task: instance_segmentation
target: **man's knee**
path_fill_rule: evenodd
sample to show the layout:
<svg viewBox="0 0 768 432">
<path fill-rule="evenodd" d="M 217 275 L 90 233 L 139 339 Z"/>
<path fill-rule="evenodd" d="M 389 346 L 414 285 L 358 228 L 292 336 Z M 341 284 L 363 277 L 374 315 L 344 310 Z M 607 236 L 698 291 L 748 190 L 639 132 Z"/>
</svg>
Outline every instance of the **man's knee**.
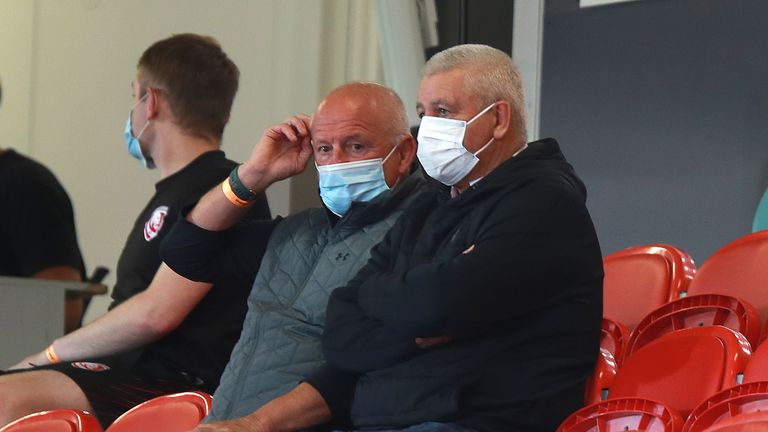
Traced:
<svg viewBox="0 0 768 432">
<path fill-rule="evenodd" d="M 47 370 L 39 370 L 0 376 L 0 426 L 4 425 L 25 415 L 44 410 L 67 408 L 92 411 L 90 404 L 80 387 L 70 378 L 59 372 Z"/>
</svg>

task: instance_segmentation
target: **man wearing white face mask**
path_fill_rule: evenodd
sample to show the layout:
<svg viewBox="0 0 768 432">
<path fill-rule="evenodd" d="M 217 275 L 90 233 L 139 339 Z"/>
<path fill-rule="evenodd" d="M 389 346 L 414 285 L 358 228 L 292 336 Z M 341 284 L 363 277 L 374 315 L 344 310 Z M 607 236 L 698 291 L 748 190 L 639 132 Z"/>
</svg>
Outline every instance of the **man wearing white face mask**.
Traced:
<svg viewBox="0 0 768 432">
<path fill-rule="evenodd" d="M 319 105 L 312 119 L 302 115 L 292 117 L 266 131 L 248 159 L 219 187 L 208 193 L 174 228 L 162 246 L 161 252 L 165 261 L 175 272 L 194 280 L 212 282 L 227 280 L 252 286 L 248 303 L 249 309 L 241 335 L 214 395 L 213 408 L 208 420 L 234 419 L 249 414 L 270 400 L 295 387 L 304 376 L 323 363 L 320 344 L 328 295 L 334 288 L 346 284 L 369 259 L 371 247 L 379 242 L 424 185 L 421 173 L 410 174 L 416 151 L 415 139 L 410 135 L 404 105 L 391 89 L 373 83 L 351 83 L 335 89 Z M 238 219 L 247 208 L 249 195 L 263 190 L 274 182 L 302 172 L 313 154 L 319 177 L 320 195 L 326 207 L 309 209 L 268 223 L 237 224 Z M 260 250 L 253 248 L 266 237 L 270 238 L 260 265 Z M 308 409 L 301 416 L 317 415 Z"/>
<path fill-rule="evenodd" d="M 138 403 L 161 394 L 193 389 L 213 392 L 239 334 L 245 314 L 248 288 L 224 283 L 215 286 L 186 280 L 160 263 L 159 245 L 172 226 L 180 208 L 196 201 L 214 185 L 220 183 L 236 165 L 220 149 L 222 136 L 238 86 L 239 70 L 213 38 L 193 34 L 181 34 L 156 42 L 145 51 L 139 60 L 132 88 L 134 97 L 123 135 L 128 152 L 148 168 L 156 167 L 160 178 L 150 199 L 135 221 L 119 259 L 109 312 L 87 326 L 54 341 L 50 346 L 18 363 L 13 372 L 0 376 L 0 425 L 32 412 L 61 408 L 75 408 L 95 413 L 104 426 Z M 248 218 L 270 219 L 270 215 L 264 194 L 254 198 Z"/>
<path fill-rule="evenodd" d="M 334 291 L 329 300 L 322 347 L 327 363 L 305 379 L 305 383 L 236 423 L 200 427 L 197 431 L 294 430 L 329 421 L 347 429 L 419 432 L 477 431 L 553 431 L 568 414 L 582 406 L 585 383 L 597 359 L 602 315 L 602 262 L 599 244 L 585 203 L 586 189 L 551 138 L 526 144 L 525 111 L 519 75 L 508 54 L 484 45 L 461 45 L 436 54 L 425 66 L 417 106 L 423 117 L 419 133 L 418 157 L 426 172 L 435 179 L 436 192 L 418 196 L 381 243 L 373 249 L 371 259 L 347 285 Z"/>
</svg>

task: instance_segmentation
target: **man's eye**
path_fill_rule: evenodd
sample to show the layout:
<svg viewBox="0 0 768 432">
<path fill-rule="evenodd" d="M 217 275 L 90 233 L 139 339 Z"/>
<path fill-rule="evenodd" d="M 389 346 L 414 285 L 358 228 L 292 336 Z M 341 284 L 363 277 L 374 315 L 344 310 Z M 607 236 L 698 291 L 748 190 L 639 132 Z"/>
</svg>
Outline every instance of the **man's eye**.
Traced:
<svg viewBox="0 0 768 432">
<path fill-rule="evenodd" d="M 449 112 L 447 109 L 443 108 L 438 108 L 438 112 L 441 117 L 445 117 L 448 116 Z"/>
<path fill-rule="evenodd" d="M 316 151 L 321 153 L 325 153 L 330 151 L 330 146 L 324 145 L 318 146 Z"/>
</svg>

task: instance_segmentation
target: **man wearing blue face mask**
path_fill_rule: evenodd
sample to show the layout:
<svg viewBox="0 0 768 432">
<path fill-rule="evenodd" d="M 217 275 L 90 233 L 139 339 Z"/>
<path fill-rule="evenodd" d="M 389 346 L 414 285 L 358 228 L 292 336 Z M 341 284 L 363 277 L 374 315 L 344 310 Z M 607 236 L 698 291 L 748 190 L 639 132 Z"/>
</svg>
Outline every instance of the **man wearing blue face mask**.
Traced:
<svg viewBox="0 0 768 432">
<path fill-rule="evenodd" d="M 156 184 L 154 194 L 138 217 L 129 234 L 117 266 L 117 279 L 109 312 L 92 323 L 55 341 L 46 349 L 19 362 L 11 373 L 0 376 L 0 425 L 28 413 L 59 408 L 76 408 L 95 413 L 104 426 L 138 403 L 161 394 L 196 389 L 210 392 L 214 390 L 239 334 L 245 314 L 248 287 L 222 283 L 215 286 L 186 280 L 160 263 L 159 244 L 169 231 L 181 207 L 195 202 L 212 187 L 226 177 L 236 164 L 228 160 L 220 149 L 222 136 L 238 86 L 239 70 L 213 38 L 191 34 L 181 34 L 156 42 L 140 57 L 132 87 L 134 98 L 122 136 L 129 154 L 140 161 L 143 167 L 158 169 L 160 179 Z M 252 197 L 248 219 L 269 219 L 270 215 L 264 194 Z"/>
<path fill-rule="evenodd" d="M 161 252 L 166 263 L 175 271 L 193 280 L 212 282 L 226 280 L 252 286 L 243 331 L 214 395 L 213 408 L 208 420 L 234 419 L 250 413 L 275 397 L 294 388 L 301 378 L 323 363 L 320 344 L 328 295 L 336 287 L 346 284 L 369 259 L 371 247 L 379 242 L 424 185 L 421 173 L 410 174 L 416 151 L 415 141 L 410 133 L 403 103 L 391 89 L 372 83 L 351 83 L 335 89 L 319 105 L 313 117 L 296 116 L 267 130 L 255 147 L 250 158 L 231 174 L 228 180 L 208 194 L 178 222 L 162 246 Z M 236 223 L 249 206 L 249 197 L 275 182 L 303 171 L 312 154 L 318 171 L 320 192 L 325 208 L 314 208 L 268 223 L 244 224 Z M 260 250 L 254 248 L 266 235 L 269 239 L 264 257 L 260 261 Z"/>
<path fill-rule="evenodd" d="M 198 427 L 197 432 L 297 430 L 330 421 L 342 429 L 420 432 L 497 431 L 553 431 L 568 414 L 582 406 L 585 383 L 593 369 L 598 354 L 602 312 L 602 262 L 599 244 L 585 203 L 586 189 L 551 138 L 526 144 L 525 111 L 519 75 L 508 54 L 484 45 L 461 45 L 437 54 L 426 64 L 416 107 L 423 116 L 418 139 L 418 157 L 427 174 L 434 179 L 435 192 L 418 196 L 379 245 L 372 250 L 371 259 L 348 284 L 335 290 L 329 300 L 322 346 L 327 363 L 305 378 L 305 382 L 240 420 Z"/>
</svg>

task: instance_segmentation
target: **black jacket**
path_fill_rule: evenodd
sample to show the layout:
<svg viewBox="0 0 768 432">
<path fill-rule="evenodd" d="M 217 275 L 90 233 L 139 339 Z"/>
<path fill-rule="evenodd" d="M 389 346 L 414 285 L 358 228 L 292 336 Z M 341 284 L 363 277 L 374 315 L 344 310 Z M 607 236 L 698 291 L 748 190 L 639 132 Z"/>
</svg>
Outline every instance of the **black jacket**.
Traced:
<svg viewBox="0 0 768 432">
<path fill-rule="evenodd" d="M 602 260 L 597 238 L 585 204 L 585 188 L 561 153 L 555 140 L 549 139 L 531 143 L 528 149 L 506 162 L 453 200 L 446 189 L 419 197 L 373 252 L 371 260 L 347 286 L 336 290 L 329 301 L 323 346 L 328 366 L 308 379 L 325 397 L 337 419 L 348 413 L 354 426 L 399 426 L 428 421 L 452 421 L 483 431 L 550 431 L 582 404 L 585 380 L 591 374 L 598 352 L 602 307 Z M 426 350 L 417 347 L 414 338 L 450 335 L 453 341 Z M 357 377 L 353 396 L 340 390 L 338 383 L 352 381 L 349 376 Z"/>
</svg>

